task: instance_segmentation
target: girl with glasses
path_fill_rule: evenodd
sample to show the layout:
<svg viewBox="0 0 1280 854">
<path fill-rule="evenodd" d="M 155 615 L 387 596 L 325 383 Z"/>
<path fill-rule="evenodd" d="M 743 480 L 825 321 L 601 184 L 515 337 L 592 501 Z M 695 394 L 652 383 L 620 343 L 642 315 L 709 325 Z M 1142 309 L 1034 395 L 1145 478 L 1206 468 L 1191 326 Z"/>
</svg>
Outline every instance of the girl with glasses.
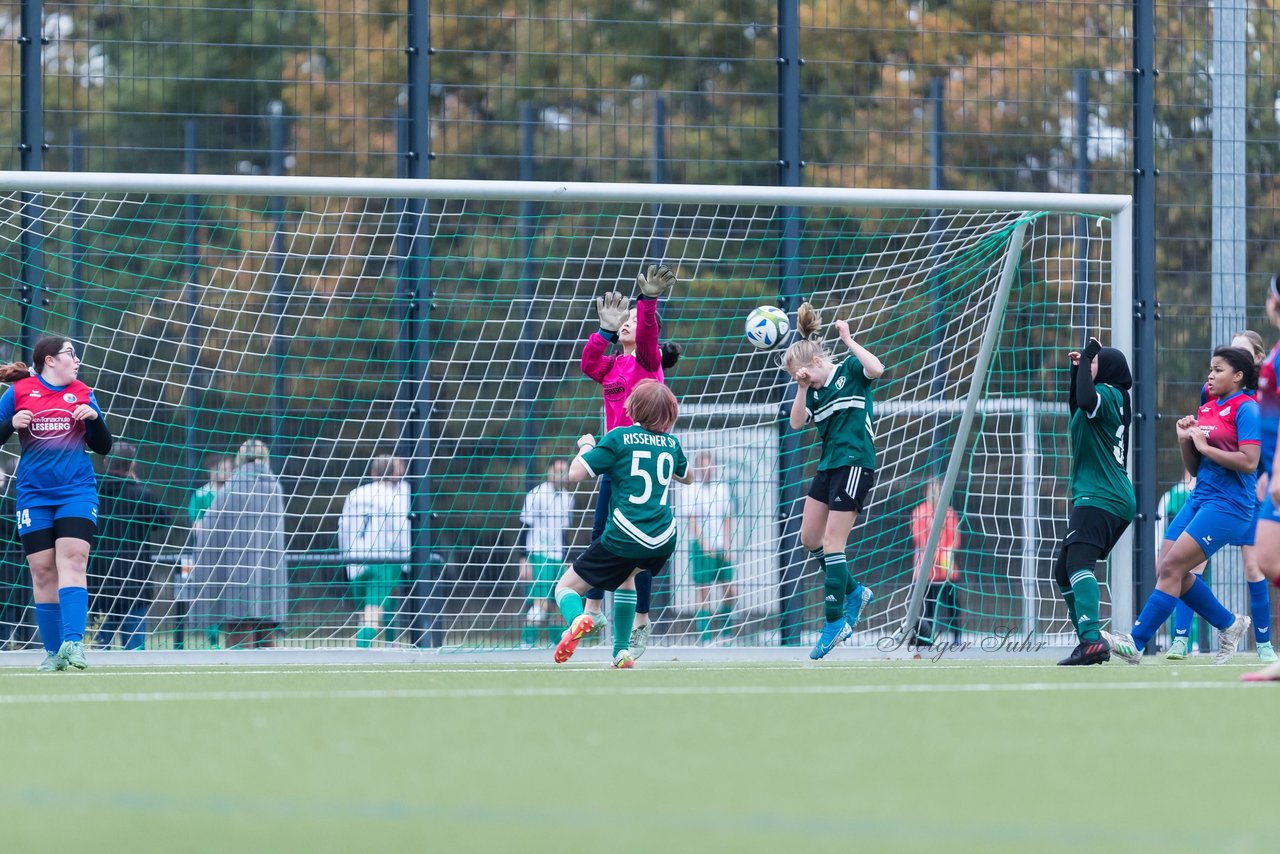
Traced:
<svg viewBox="0 0 1280 854">
<path fill-rule="evenodd" d="M 92 390 L 78 378 L 80 361 L 70 340 L 61 337 L 44 336 L 35 344 L 31 367 L 20 361 L 0 366 L 0 382 L 12 383 L 0 398 L 0 444 L 17 432 L 20 444 L 20 459 L 16 479 L 18 533 L 31 572 L 37 624 L 47 655 L 38 670 L 87 669 L 83 648 L 88 608 L 86 566 L 97 529 L 98 505 L 97 484 L 93 466 L 84 452 L 85 447 L 103 456 L 110 452 L 113 440 Z"/>
</svg>

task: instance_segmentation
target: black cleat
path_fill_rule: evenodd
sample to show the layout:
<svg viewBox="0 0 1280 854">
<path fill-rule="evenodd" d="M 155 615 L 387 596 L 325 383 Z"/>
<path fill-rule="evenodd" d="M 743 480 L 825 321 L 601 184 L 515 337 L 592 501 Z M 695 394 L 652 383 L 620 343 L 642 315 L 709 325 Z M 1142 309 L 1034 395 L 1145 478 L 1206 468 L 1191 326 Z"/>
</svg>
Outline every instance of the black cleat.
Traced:
<svg viewBox="0 0 1280 854">
<path fill-rule="evenodd" d="M 1058 662 L 1059 666 L 1080 666 L 1100 664 L 1110 661 L 1111 655 L 1111 648 L 1105 639 L 1101 639 L 1091 642 L 1080 642 L 1069 656 Z"/>
</svg>

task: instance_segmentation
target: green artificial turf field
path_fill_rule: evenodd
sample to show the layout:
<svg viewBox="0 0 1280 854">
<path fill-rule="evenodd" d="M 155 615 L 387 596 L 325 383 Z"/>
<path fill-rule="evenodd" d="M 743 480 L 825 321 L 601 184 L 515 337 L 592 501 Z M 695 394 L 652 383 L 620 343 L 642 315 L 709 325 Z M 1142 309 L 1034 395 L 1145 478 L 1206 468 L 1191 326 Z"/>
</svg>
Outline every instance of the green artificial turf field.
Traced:
<svg viewBox="0 0 1280 854">
<path fill-rule="evenodd" d="M 59 675 L 0 668 L 0 711 L 5 747 L 0 786 L 0 850 L 49 852 L 248 851 L 351 852 L 498 851 L 502 852 L 839 851 L 1021 852 L 1266 851 L 1273 837 L 1276 766 L 1274 740 L 1280 686 L 1237 683 L 1246 663 L 1216 668 L 1200 661 L 1068 669 L 1024 662 L 958 661 L 684 664 L 651 653 L 633 672 L 613 671 L 600 664 L 486 665 L 108 668 Z"/>
</svg>

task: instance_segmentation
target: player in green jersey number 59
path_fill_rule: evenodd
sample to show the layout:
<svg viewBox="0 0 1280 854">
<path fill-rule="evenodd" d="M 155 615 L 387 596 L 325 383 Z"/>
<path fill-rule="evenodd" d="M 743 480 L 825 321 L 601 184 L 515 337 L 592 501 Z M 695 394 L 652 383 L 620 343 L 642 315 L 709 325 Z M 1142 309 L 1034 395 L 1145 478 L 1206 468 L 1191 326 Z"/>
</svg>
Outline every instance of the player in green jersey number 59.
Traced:
<svg viewBox="0 0 1280 854">
<path fill-rule="evenodd" d="M 679 440 L 670 433 L 679 412 L 673 392 L 653 379 L 642 379 L 626 399 L 625 408 L 634 425 L 613 428 L 597 444 L 590 434 L 578 439 L 579 455 L 570 463 L 569 480 L 576 482 L 608 474 L 612 481 L 609 512 L 602 535 L 593 541 L 559 580 L 554 598 L 568 625 L 555 652 L 555 661 L 562 664 L 573 655 L 580 639 L 593 629 L 593 618 L 584 611 L 583 596 L 591 587 L 615 591 L 613 603 L 614 634 L 613 667 L 630 668 L 634 660 L 628 647 L 636 607 L 635 576 L 643 570 L 658 576 L 676 547 L 677 533 L 669 492 L 671 481 L 689 484 L 693 478 Z"/>
</svg>

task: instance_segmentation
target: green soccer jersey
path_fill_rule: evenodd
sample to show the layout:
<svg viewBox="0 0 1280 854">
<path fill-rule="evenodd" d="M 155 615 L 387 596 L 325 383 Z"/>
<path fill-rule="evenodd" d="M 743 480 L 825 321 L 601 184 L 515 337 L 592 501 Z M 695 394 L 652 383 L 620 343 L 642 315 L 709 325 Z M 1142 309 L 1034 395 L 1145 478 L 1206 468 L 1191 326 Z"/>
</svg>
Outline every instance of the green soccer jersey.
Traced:
<svg viewBox="0 0 1280 854">
<path fill-rule="evenodd" d="M 1092 415 L 1080 407 L 1070 416 L 1069 430 L 1072 453 L 1071 498 L 1074 506 L 1093 506 L 1126 520 L 1133 520 L 1136 510 L 1134 491 L 1125 465 L 1126 427 L 1123 422 L 1123 397 L 1120 390 L 1108 384 L 1098 384 L 1096 388 L 1098 403 Z"/>
<path fill-rule="evenodd" d="M 872 470 L 876 467 L 871 386 L 873 381 L 866 376 L 860 362 L 854 358 L 849 358 L 839 365 L 822 388 L 810 387 L 807 392 L 806 403 L 807 416 L 815 425 L 822 440 L 823 451 L 818 466 L 819 472 L 846 466 L 858 466 Z"/>
<path fill-rule="evenodd" d="M 592 476 L 609 474 L 612 484 L 611 507 L 602 538 L 604 547 L 615 555 L 640 558 L 666 556 L 675 550 L 677 528 L 671 508 L 669 489 L 672 477 L 685 475 L 688 464 L 678 439 L 671 434 L 656 434 L 639 426 L 618 427 L 608 432 L 594 449 L 584 454 L 581 458 Z"/>
</svg>

